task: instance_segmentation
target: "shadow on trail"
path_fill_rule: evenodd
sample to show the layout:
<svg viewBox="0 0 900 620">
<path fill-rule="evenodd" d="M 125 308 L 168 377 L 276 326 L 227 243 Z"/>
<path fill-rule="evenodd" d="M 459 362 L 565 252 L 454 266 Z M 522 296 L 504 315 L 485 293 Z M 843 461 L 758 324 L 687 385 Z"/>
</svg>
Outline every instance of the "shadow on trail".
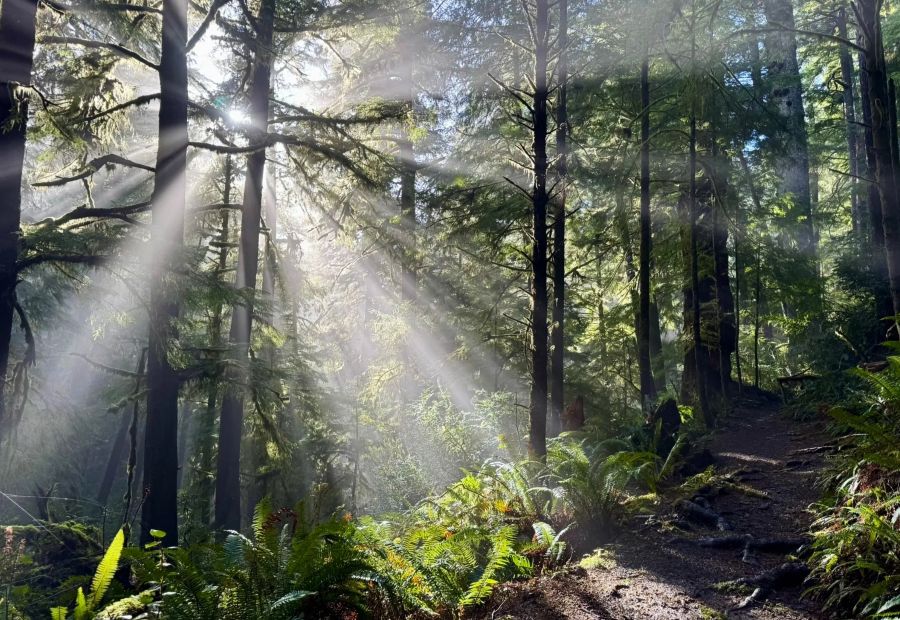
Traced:
<svg viewBox="0 0 900 620">
<path fill-rule="evenodd" d="M 814 482 L 824 460 L 816 447 L 826 442 L 822 425 L 795 421 L 780 413 L 776 406 L 741 404 L 726 420 L 708 445 L 718 474 L 730 474 L 734 483 L 696 499 L 725 520 L 730 528 L 726 532 L 688 518 L 677 508 L 664 509 L 658 517 L 635 519 L 625 524 L 616 542 L 603 547 L 615 553 L 615 565 L 606 569 L 576 569 L 565 575 L 539 578 L 527 583 L 501 586 L 490 610 L 478 618 L 660 620 L 725 618 L 767 620 L 808 620 L 820 618 L 813 604 L 800 597 L 802 589 L 797 578 L 791 587 L 775 587 L 743 609 L 735 609 L 756 586 L 743 590 L 715 588 L 715 584 L 772 573 L 787 562 L 786 551 L 778 546 L 747 547 L 736 538 L 755 541 L 794 541 L 804 536 L 812 519 L 806 508 L 820 497 Z M 698 540 L 731 538 L 723 548 L 700 546 Z"/>
</svg>

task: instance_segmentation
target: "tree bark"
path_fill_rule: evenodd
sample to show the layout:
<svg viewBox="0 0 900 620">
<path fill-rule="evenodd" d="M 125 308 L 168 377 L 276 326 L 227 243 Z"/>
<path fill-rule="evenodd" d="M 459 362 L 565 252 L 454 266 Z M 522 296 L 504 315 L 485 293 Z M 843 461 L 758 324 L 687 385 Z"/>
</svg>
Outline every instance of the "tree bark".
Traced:
<svg viewBox="0 0 900 620">
<path fill-rule="evenodd" d="M 120 467 L 126 462 L 125 458 L 129 445 L 129 431 L 132 424 L 132 418 L 126 414 L 126 407 L 123 406 L 119 412 L 121 417 L 117 431 L 96 498 L 97 503 L 105 506 Z M 145 354 L 142 350 L 136 370 L 136 377 L 132 397 L 136 398 L 140 391 L 143 381 Z"/>
<path fill-rule="evenodd" d="M 275 167 L 267 166 L 265 170 L 265 179 L 262 200 L 262 215 L 267 234 L 264 238 L 266 242 L 263 263 L 263 273 L 261 291 L 265 311 L 260 313 L 263 321 L 267 322 L 272 328 L 277 329 L 276 318 L 279 316 L 275 306 L 277 300 L 276 291 L 277 270 L 278 266 L 276 262 L 277 216 L 276 185 Z M 277 474 L 277 470 L 266 467 L 270 464 L 267 448 L 267 437 L 253 436 L 253 459 L 254 477 L 248 491 L 247 513 L 252 515 L 255 506 L 272 492 L 271 482 Z M 278 352 L 271 342 L 266 342 L 259 358 L 267 364 L 270 371 L 275 371 L 278 363 Z M 279 394 L 281 388 L 279 380 L 272 380 L 268 388 Z M 276 421 L 284 421 L 284 416 L 279 414 Z"/>
<path fill-rule="evenodd" d="M 696 396 L 704 422 L 708 428 L 714 426 L 714 419 L 708 401 L 706 387 L 706 368 L 702 361 L 701 315 L 698 247 L 699 239 L 699 211 L 697 185 L 697 119 L 696 104 L 692 96 L 690 107 L 689 130 L 689 229 L 690 298 L 690 305 L 691 323 L 692 354 L 696 380 Z M 696 7 L 692 0 L 691 23 L 691 71 L 696 71 Z"/>
<path fill-rule="evenodd" d="M 38 4 L 37 0 L 4 0 L 0 9 L 0 442 L 7 430 L 6 383 L 15 310 L 17 277 L 16 264 L 19 253 L 21 209 L 21 192 L 28 112 L 28 100 L 25 92 L 17 91 L 17 86 L 30 86 L 35 42 L 35 20 Z"/>
<path fill-rule="evenodd" d="M 772 30 L 766 34 L 765 42 L 772 103 L 776 105 L 785 126 L 773 132 L 776 167 L 782 174 L 781 194 L 791 198 L 793 205 L 791 216 L 797 223 L 795 234 L 797 249 L 803 256 L 815 261 L 817 252 L 810 192 L 810 168 L 807 129 L 802 94 L 802 84 L 799 68 L 793 8 L 791 0 L 765 0 L 764 7 L 767 23 Z"/>
<path fill-rule="evenodd" d="M 266 150 L 261 148 L 248 156 L 241 216 L 241 227 L 235 288 L 248 295 L 244 303 L 234 304 L 229 339 L 235 362 L 226 375 L 226 384 L 220 419 L 219 446 L 217 465 L 215 510 L 215 524 L 218 529 L 239 530 L 241 525 L 241 487 L 240 478 L 241 444 L 243 424 L 244 390 L 249 378 L 249 352 L 252 322 L 252 302 L 258 273 L 261 208 Z M 269 101 L 273 55 L 272 48 L 276 0 L 263 0 L 259 9 L 252 74 L 250 85 L 250 129 L 248 133 L 251 140 L 261 141 L 268 129 Z"/>
<path fill-rule="evenodd" d="M 878 317 L 890 317 L 893 313 L 893 304 L 890 292 L 882 213 L 881 197 L 876 177 L 877 168 L 873 134 L 869 74 L 865 67 L 865 54 L 859 53 L 860 104 L 863 120 L 863 152 L 864 156 L 859 165 L 860 175 L 866 179 L 866 210 L 868 234 L 862 251 L 869 261 L 869 267 L 877 282 L 885 283 L 883 289 L 875 291 L 875 312 Z M 890 331 L 894 321 L 886 319 L 883 324 L 883 331 L 878 338 L 879 342 Z M 860 28 L 857 41 L 861 45 L 865 45 L 865 40 Z"/>
<path fill-rule="evenodd" d="M 409 127 L 401 129 L 402 137 L 398 140 L 399 150 L 400 182 L 400 207 L 401 247 L 399 252 L 401 277 L 401 300 L 413 301 L 417 298 L 418 282 L 418 275 L 416 267 L 416 182 L 417 172 L 415 148 L 410 136 L 415 112 L 415 96 L 412 81 L 411 59 L 404 59 L 404 64 L 409 68 L 405 77 L 409 91 L 409 96 L 406 103 Z"/>
<path fill-rule="evenodd" d="M 894 175 L 895 169 L 892 151 L 892 131 L 888 106 L 890 102 L 881 28 L 880 12 L 883 0 L 859 0 L 857 4 L 859 25 L 863 36 L 864 57 L 863 72 L 867 74 L 870 122 L 875 175 L 881 203 L 881 220 L 884 237 L 884 245 L 892 305 L 892 315 L 900 314 L 900 208 Z"/>
<path fill-rule="evenodd" d="M 186 159 L 188 140 L 187 111 L 188 98 L 186 50 L 187 34 L 187 0 L 164 0 L 160 73 L 159 143 L 156 164 L 156 174 L 152 198 L 152 235 L 155 260 L 159 260 L 151 287 L 150 318 L 147 370 L 147 414 L 146 419 L 143 486 L 145 497 L 142 508 L 141 529 L 141 543 L 151 542 L 150 529 L 165 531 L 164 545 L 178 544 L 177 469 L 179 379 L 168 358 L 169 343 L 175 336 L 173 323 L 179 315 L 180 310 L 177 291 L 172 280 L 180 258 L 183 243 L 186 177 Z"/>
<path fill-rule="evenodd" d="M 120 467 L 124 464 L 128 446 L 128 433 L 130 425 L 130 419 L 123 407 L 119 413 L 121 417 L 113 442 L 101 482 L 97 492 L 96 501 L 99 504 L 105 506 L 117 475 L 120 471 Z"/>
<path fill-rule="evenodd" d="M 209 527 L 211 519 L 210 511 L 214 494 L 214 478 L 213 474 L 216 464 L 216 424 L 218 416 L 219 381 L 212 381 L 207 388 L 206 404 L 201 423 L 197 427 L 195 459 L 196 464 L 193 479 L 194 486 L 189 495 L 194 506 L 192 512 L 195 522 L 202 530 Z M 216 279 L 221 281 L 228 266 L 231 214 L 229 209 L 222 209 L 218 238 L 218 254 L 216 258 Z M 208 328 L 209 345 L 220 348 L 223 344 L 223 303 L 217 302 L 213 308 Z M 226 155 L 224 170 L 223 204 L 231 204 L 233 174 L 232 155 Z"/>
<path fill-rule="evenodd" d="M 649 58 L 646 52 L 641 67 L 640 89 L 641 93 L 641 134 L 640 169 L 640 238 L 639 261 L 639 302 L 638 337 L 638 358 L 642 406 L 646 411 L 656 396 L 656 388 L 652 370 L 650 339 L 651 311 L 650 266 L 652 241 L 650 201 L 650 120 Z"/>
<path fill-rule="evenodd" d="M 761 265 L 761 248 L 757 245 L 756 252 L 755 279 L 754 310 L 754 327 L 753 348 L 754 370 L 754 387 L 759 388 L 760 383 L 759 340 L 761 325 L 760 315 L 762 300 Z"/>
<path fill-rule="evenodd" d="M 847 128 L 847 139 L 851 200 L 851 217 L 853 230 L 859 240 L 863 239 L 862 231 L 864 219 L 861 212 L 861 202 L 859 192 L 859 130 L 856 119 L 855 100 L 855 73 L 853 61 L 848 45 L 841 44 L 839 50 L 841 74 L 844 85 L 843 93 L 844 111 Z M 837 13 L 837 28 L 838 36 L 844 39 L 848 39 L 847 19 L 845 10 L 842 6 Z"/>
<path fill-rule="evenodd" d="M 534 180 L 532 190 L 533 221 L 532 265 L 532 345 L 531 349 L 532 375 L 529 406 L 530 429 L 529 434 L 529 450 L 532 458 L 544 459 L 546 454 L 546 438 L 548 391 L 548 348 L 547 231 L 547 208 L 548 204 L 547 181 L 548 168 L 547 147 L 548 121 L 548 75 L 549 27 L 548 0 L 536 0 L 536 10 L 533 41 L 535 53 L 533 107 L 533 138 L 532 153 L 534 169 Z"/>
<path fill-rule="evenodd" d="M 564 404 L 565 322 L 566 228 L 566 208 L 568 173 L 568 121 L 567 98 L 568 64 L 568 0 L 559 0 L 559 57 L 557 67 L 556 141 L 557 155 L 556 173 L 558 194 L 553 202 L 553 254 L 552 274 L 553 280 L 553 305 L 552 309 L 550 393 L 551 397 L 549 434 L 554 437 L 560 433 Z"/>
</svg>

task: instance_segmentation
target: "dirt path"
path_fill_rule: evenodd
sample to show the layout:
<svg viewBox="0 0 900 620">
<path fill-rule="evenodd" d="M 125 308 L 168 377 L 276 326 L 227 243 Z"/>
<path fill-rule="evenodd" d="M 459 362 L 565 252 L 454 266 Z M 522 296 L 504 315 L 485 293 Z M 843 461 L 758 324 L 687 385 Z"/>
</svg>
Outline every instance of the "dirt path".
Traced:
<svg viewBox="0 0 900 620">
<path fill-rule="evenodd" d="M 815 425 L 795 422 L 771 406 L 737 407 L 709 445 L 718 473 L 734 473 L 736 479 L 765 493 L 765 497 L 734 491 L 723 492 L 709 499 L 709 507 L 727 520 L 734 530 L 725 532 L 695 524 L 688 524 L 671 511 L 651 520 L 635 521 L 610 549 L 615 559 L 609 568 L 579 569 L 567 574 L 535 579 L 523 584 L 503 585 L 482 618 L 651 620 L 708 619 L 807 620 L 821 617 L 807 600 L 800 600 L 801 587 L 776 590 L 764 601 L 739 610 L 734 609 L 748 594 L 712 587 L 717 583 L 760 574 L 785 562 L 784 553 L 755 553 L 744 561 L 742 548 L 703 548 L 693 542 L 700 538 L 749 533 L 754 539 L 799 538 L 807 529 L 812 518 L 806 509 L 820 494 L 814 483 L 823 462 L 822 454 L 802 452 L 826 442 L 823 430 Z M 688 529 L 672 528 L 671 519 Z"/>
</svg>

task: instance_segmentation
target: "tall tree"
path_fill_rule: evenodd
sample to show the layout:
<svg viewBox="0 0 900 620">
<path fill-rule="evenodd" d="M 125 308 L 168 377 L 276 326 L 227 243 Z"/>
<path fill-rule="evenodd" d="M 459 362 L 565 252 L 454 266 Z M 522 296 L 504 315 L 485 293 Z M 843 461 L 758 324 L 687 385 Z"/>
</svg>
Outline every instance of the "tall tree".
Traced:
<svg viewBox="0 0 900 620">
<path fill-rule="evenodd" d="M 841 79 L 843 83 L 843 96 L 844 112 L 847 129 L 847 139 L 851 195 L 851 213 L 853 230 L 859 240 L 863 239 L 862 233 L 865 220 L 862 215 L 861 202 L 858 189 L 860 173 L 859 168 L 859 129 L 856 119 L 855 100 L 855 69 L 849 45 L 841 44 L 839 50 L 839 55 L 841 70 Z M 836 23 L 838 36 L 845 40 L 849 40 L 845 7 L 840 7 L 836 19 Z"/>
<path fill-rule="evenodd" d="M 548 290 L 547 284 L 548 256 L 547 212 L 548 202 L 548 156 L 547 151 L 548 121 L 548 64 L 550 41 L 548 0 L 535 0 L 536 8 L 531 29 L 534 54 L 534 65 L 532 107 L 533 140 L 531 154 L 534 177 L 531 194 L 532 208 L 531 302 L 532 306 L 531 321 L 532 344 L 531 349 L 531 383 L 529 407 L 530 426 L 529 449 L 533 457 L 543 459 L 546 454 L 546 441 L 548 390 Z"/>
<path fill-rule="evenodd" d="M 765 44 L 770 96 L 782 122 L 782 126 L 773 132 L 776 168 L 781 174 L 781 195 L 790 200 L 792 205 L 791 217 L 798 222 L 794 234 L 798 251 L 813 261 L 817 255 L 810 189 L 810 163 L 807 128 L 803 103 L 802 84 L 798 59 L 793 6 L 791 0 L 764 0 L 764 8 L 768 29 L 765 38 Z"/>
<path fill-rule="evenodd" d="M 0 6 L 0 434 L 5 426 L 6 410 L 6 384 L 16 300 L 17 270 L 16 265 L 19 254 L 21 207 L 21 193 L 28 113 L 28 98 L 26 89 L 30 86 L 35 42 L 37 0 L 4 0 Z"/>
<path fill-rule="evenodd" d="M 406 58 L 402 59 L 404 88 L 409 93 L 403 104 L 407 114 L 407 126 L 401 129 L 401 135 L 398 141 L 400 175 L 401 265 L 401 297 L 406 300 L 415 300 L 418 286 L 416 265 L 416 185 L 417 171 L 415 150 L 411 135 L 414 127 L 416 97 L 413 81 L 412 58 L 415 53 L 409 53 Z"/>
<path fill-rule="evenodd" d="M 867 84 L 869 121 L 875 177 L 879 193 L 884 244 L 893 314 L 900 314 L 900 207 L 895 176 L 895 164 L 892 152 L 892 128 L 890 124 L 888 82 L 883 43 L 881 20 L 882 0 L 859 0 L 854 6 L 865 52 L 863 66 Z"/>
<path fill-rule="evenodd" d="M 188 104 L 186 47 L 187 41 L 187 0 L 163 0 L 161 61 L 159 66 L 160 84 L 159 136 L 152 204 L 152 234 L 154 257 L 158 261 L 151 288 L 147 375 L 147 405 L 143 488 L 145 494 L 141 522 L 141 542 L 152 541 L 151 529 L 163 530 L 165 544 L 178 544 L 177 474 L 179 377 L 169 360 L 169 344 L 175 335 L 173 323 L 179 316 L 180 307 L 174 279 L 183 246 L 186 178 L 186 158 L 188 142 L 187 108 Z"/>
<path fill-rule="evenodd" d="M 651 355 L 651 310 L 650 269 L 652 236 L 651 227 L 650 192 L 650 96 L 649 73 L 649 53 L 647 49 L 642 60 L 640 74 L 641 111 L 640 192 L 640 237 L 639 260 L 639 299 L 638 338 L 638 358 L 642 404 L 645 406 L 656 398 L 656 387 L 653 374 Z"/>
<path fill-rule="evenodd" d="M 552 325 L 550 339 L 551 353 L 550 390 L 551 396 L 549 430 L 550 436 L 557 436 L 561 429 L 561 421 L 564 405 L 565 326 L 566 250 L 566 208 L 568 173 L 568 137 L 569 125 L 567 104 L 568 90 L 568 0 L 559 0 L 559 31 L 558 36 L 559 54 L 557 63 L 556 138 L 557 159 L 556 164 L 556 196 L 553 202 L 553 242 L 552 265 L 553 292 Z"/>
<path fill-rule="evenodd" d="M 865 215 L 868 232 L 864 249 L 864 254 L 870 263 L 870 269 L 876 280 L 885 283 L 889 281 L 885 243 L 881 196 L 877 179 L 877 169 L 876 154 L 874 145 L 869 73 L 865 68 L 866 62 L 864 52 L 859 53 L 859 63 L 860 105 L 862 114 L 863 140 L 861 147 L 863 153 L 858 166 L 862 177 L 866 179 Z M 876 296 L 875 303 L 875 311 L 878 317 L 889 317 L 893 312 L 893 304 L 889 287 L 886 287 L 885 292 Z M 860 45 L 865 45 L 865 38 L 860 28 L 857 39 Z M 893 321 L 887 320 L 881 338 L 890 330 Z"/>
<path fill-rule="evenodd" d="M 211 381 L 206 389 L 206 402 L 201 421 L 197 424 L 194 453 L 194 475 L 190 482 L 191 487 L 188 493 L 191 505 L 188 509 L 198 527 L 205 529 L 210 525 L 210 511 L 214 494 L 214 472 L 216 461 L 215 439 L 218 416 L 218 402 L 221 391 L 219 381 Z M 224 286 L 228 266 L 231 231 L 231 211 L 233 174 L 232 155 L 228 154 L 224 160 L 222 200 L 224 207 L 221 212 L 218 233 L 215 266 L 215 277 L 217 282 Z M 207 338 L 212 347 L 222 348 L 223 344 L 224 303 L 218 298 L 212 306 L 210 319 L 207 326 Z"/>
<path fill-rule="evenodd" d="M 691 355 L 692 360 L 686 360 L 686 368 L 693 366 L 695 374 L 696 399 L 705 423 L 710 428 L 714 423 L 714 419 L 707 395 L 707 375 L 702 353 L 703 347 L 701 331 L 701 301 L 699 267 L 699 223 L 700 215 L 697 178 L 698 166 L 697 141 L 697 92 L 691 92 L 689 104 L 689 145 L 688 164 L 689 186 L 688 203 L 689 225 L 689 244 L 690 299 L 685 300 L 685 314 L 690 313 Z M 696 31 L 697 27 L 696 0 L 691 0 L 690 32 L 690 70 L 692 79 L 697 79 L 697 52 Z"/>
<path fill-rule="evenodd" d="M 245 298 L 233 307 L 229 337 L 234 363 L 227 374 L 220 421 L 215 508 L 215 524 L 220 529 L 239 529 L 241 524 L 241 495 L 240 470 L 244 399 L 243 385 L 247 383 L 249 375 L 249 352 L 252 322 L 253 297 L 255 292 L 259 260 L 259 241 L 266 148 L 257 148 L 248 156 L 241 215 L 241 226 L 235 287 Z M 256 20 L 253 65 L 249 90 L 249 122 L 248 137 L 252 144 L 263 145 L 268 131 L 276 0 L 262 0 Z"/>
</svg>

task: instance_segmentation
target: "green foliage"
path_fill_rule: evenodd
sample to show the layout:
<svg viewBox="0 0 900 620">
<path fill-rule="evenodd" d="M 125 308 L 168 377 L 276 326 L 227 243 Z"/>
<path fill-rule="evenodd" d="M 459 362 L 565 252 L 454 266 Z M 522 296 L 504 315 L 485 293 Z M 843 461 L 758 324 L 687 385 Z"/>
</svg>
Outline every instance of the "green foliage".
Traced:
<svg viewBox="0 0 900 620">
<path fill-rule="evenodd" d="M 98 566 L 91 584 L 91 594 L 89 602 L 90 608 L 96 608 L 99 604 L 107 591 L 118 567 L 119 561 L 124 547 L 125 539 L 124 531 L 120 529 L 112 540 Z"/>
<path fill-rule="evenodd" d="M 161 561 L 150 555 L 143 557 L 139 571 L 142 580 L 159 582 L 161 590 L 161 612 L 166 619 L 250 620 L 256 618 L 289 619 L 298 617 L 341 618 L 352 612 L 366 618 L 368 597 L 376 595 L 378 580 L 367 552 L 358 539 L 355 525 L 349 520 L 336 519 L 317 524 L 306 522 L 302 509 L 272 512 L 267 500 L 258 505 L 254 514 L 252 538 L 232 531 L 222 544 L 160 551 Z"/>
<path fill-rule="evenodd" d="M 900 601 L 896 596 L 900 583 L 900 488 L 897 478 L 892 481 L 865 479 L 884 474 L 878 473 L 869 466 L 862 466 L 838 489 L 838 497 L 833 505 L 822 505 L 817 508 L 822 513 L 813 526 L 815 540 L 810 561 L 815 581 L 809 592 L 821 599 L 827 608 L 853 613 L 855 617 L 876 618 L 900 617 Z"/>
<path fill-rule="evenodd" d="M 98 565 L 91 583 L 90 597 L 86 596 L 82 587 L 78 587 L 75 600 L 75 604 L 72 614 L 73 620 L 86 620 L 97 617 L 95 613 L 107 591 L 118 568 L 120 558 L 124 547 L 125 537 L 124 531 L 120 529 L 111 541 Z M 54 620 L 65 620 L 68 615 L 67 607 L 55 607 L 50 610 Z"/>
<path fill-rule="evenodd" d="M 409 610 L 457 612 L 461 609 L 484 601 L 499 582 L 532 574 L 533 566 L 526 553 L 544 554 L 552 548 L 554 553 L 560 549 L 561 540 L 532 541 L 528 534 L 541 514 L 552 506 L 552 493 L 545 487 L 531 485 L 526 467 L 497 462 L 488 462 L 476 473 L 467 474 L 438 497 L 427 498 L 405 513 L 384 520 L 362 519 L 362 530 L 376 548 L 384 548 L 385 554 L 379 561 L 380 570 L 390 580 L 404 607 Z"/>
<path fill-rule="evenodd" d="M 870 394 L 852 407 L 835 407 L 829 410 L 836 432 L 848 438 L 834 466 L 832 495 L 829 500 L 816 506 L 818 517 L 813 526 L 814 541 L 810 564 L 814 581 L 809 593 L 820 599 L 827 608 L 862 618 L 900 618 L 900 599 L 896 594 L 900 586 L 900 450 L 900 358 L 889 356 L 887 368 L 876 373 L 860 370 L 854 372 L 869 385 Z"/>
</svg>

